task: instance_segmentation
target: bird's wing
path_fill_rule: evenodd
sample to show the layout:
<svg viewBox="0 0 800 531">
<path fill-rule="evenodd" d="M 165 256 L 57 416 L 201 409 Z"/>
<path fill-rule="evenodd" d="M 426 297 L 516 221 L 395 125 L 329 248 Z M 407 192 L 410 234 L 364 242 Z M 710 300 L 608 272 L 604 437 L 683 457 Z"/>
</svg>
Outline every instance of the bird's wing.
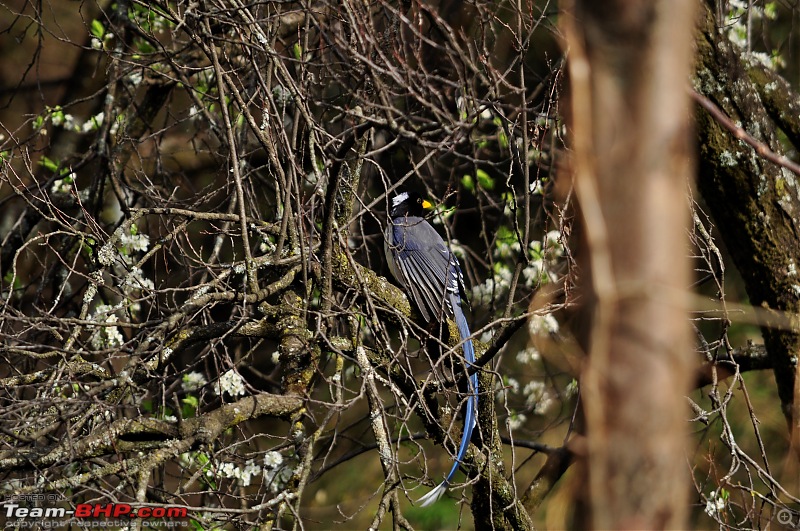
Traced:
<svg viewBox="0 0 800 531">
<path fill-rule="evenodd" d="M 405 217 L 394 220 L 390 228 L 390 249 L 396 272 L 407 289 L 426 320 L 441 316 L 443 308 L 450 308 L 445 295 L 448 287 L 448 272 L 451 268 L 451 254 L 441 237 L 424 219 L 416 217 Z"/>
</svg>

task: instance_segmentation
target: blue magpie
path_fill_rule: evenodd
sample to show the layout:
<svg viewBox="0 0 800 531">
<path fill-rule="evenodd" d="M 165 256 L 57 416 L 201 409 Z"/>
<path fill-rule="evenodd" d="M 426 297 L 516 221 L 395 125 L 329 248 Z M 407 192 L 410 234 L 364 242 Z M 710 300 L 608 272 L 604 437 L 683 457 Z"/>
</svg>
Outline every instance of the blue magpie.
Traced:
<svg viewBox="0 0 800 531">
<path fill-rule="evenodd" d="M 454 317 L 463 345 L 464 357 L 468 370 L 475 362 L 473 343 L 469 338 L 471 334 L 460 302 L 465 291 L 463 277 L 458 260 L 435 229 L 423 217 L 423 209 L 433 206 L 418 194 L 403 192 L 393 198 L 389 224 L 386 229 L 384 247 L 390 271 L 410 296 L 426 322 L 447 317 Z M 455 462 L 444 480 L 434 489 L 418 500 L 423 507 L 432 504 L 443 495 L 465 455 L 476 423 L 478 378 L 476 373 L 469 377 L 469 395 L 467 400 L 464 429 Z"/>
</svg>

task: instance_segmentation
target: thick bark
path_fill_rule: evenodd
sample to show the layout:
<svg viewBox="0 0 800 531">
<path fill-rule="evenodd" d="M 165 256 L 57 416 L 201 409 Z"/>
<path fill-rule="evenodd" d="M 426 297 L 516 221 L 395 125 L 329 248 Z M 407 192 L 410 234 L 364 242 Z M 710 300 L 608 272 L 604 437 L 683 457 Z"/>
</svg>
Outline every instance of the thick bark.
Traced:
<svg viewBox="0 0 800 531">
<path fill-rule="evenodd" d="M 754 306 L 797 314 L 800 310 L 800 282 L 797 270 L 800 259 L 800 188 L 798 176 L 758 155 L 756 150 L 740 141 L 705 111 L 699 111 L 697 117 L 700 150 L 698 186 L 718 226 L 723 227 L 721 234 L 736 266 L 742 275 L 750 301 Z M 777 154 L 783 154 L 777 138 L 775 119 L 792 141 L 796 141 L 798 129 L 792 120 L 782 118 L 775 104 L 778 100 L 791 111 L 798 99 L 785 92 L 781 101 L 772 92 L 785 91 L 789 86 L 775 82 L 776 74 L 767 75 L 763 68 L 748 63 L 748 58 L 727 39 L 716 25 L 710 5 L 705 3 L 698 40 L 698 64 L 695 83 L 696 90 L 714 103 L 735 123 L 741 124 L 747 134 Z M 793 394 L 800 336 L 796 331 L 773 327 L 777 322 L 764 322 L 762 328 L 766 348 L 775 377 L 784 414 L 791 427 L 793 420 L 796 431 L 800 415 L 793 408 Z"/>
<path fill-rule="evenodd" d="M 687 84 L 691 70 L 694 1 L 676 1 L 600 3 L 576 0 L 574 26 L 567 22 L 575 157 L 576 189 L 582 213 L 585 248 L 583 252 L 585 309 L 591 323 L 585 343 L 589 356 L 581 384 L 588 445 L 582 468 L 588 477 L 588 520 L 582 524 L 599 529 L 685 528 L 687 511 L 685 458 L 686 428 L 685 392 L 690 388 L 692 351 L 686 312 L 690 270 L 686 255 L 688 216 L 686 192 L 692 168 L 689 145 Z"/>
</svg>

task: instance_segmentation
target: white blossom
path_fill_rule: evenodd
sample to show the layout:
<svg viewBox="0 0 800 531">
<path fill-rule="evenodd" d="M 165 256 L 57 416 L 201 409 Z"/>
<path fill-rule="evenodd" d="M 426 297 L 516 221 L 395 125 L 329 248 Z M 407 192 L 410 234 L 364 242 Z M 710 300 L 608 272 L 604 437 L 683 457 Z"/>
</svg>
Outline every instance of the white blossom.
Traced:
<svg viewBox="0 0 800 531">
<path fill-rule="evenodd" d="M 551 256 L 552 257 L 559 257 L 563 254 L 564 248 L 561 242 L 561 235 L 560 231 L 556 230 L 552 230 L 547 232 L 544 239 L 547 245 L 547 249 Z"/>
<path fill-rule="evenodd" d="M 148 250 L 150 243 L 148 234 L 138 233 L 134 234 L 123 234 L 120 238 L 120 243 L 131 251 L 139 251 L 144 252 Z"/>
<path fill-rule="evenodd" d="M 63 115 L 63 124 L 65 129 L 74 129 L 76 126 L 75 119 L 73 115 L 66 113 L 64 114 Z"/>
<path fill-rule="evenodd" d="M 132 71 L 126 76 L 129 83 L 133 85 L 137 85 L 141 84 L 143 80 L 143 76 L 141 71 L 137 70 L 136 71 Z"/>
<path fill-rule="evenodd" d="M 124 121 L 124 117 L 121 115 L 117 117 L 117 118 L 112 125 L 109 131 L 111 135 L 116 135 L 118 132 L 121 125 Z"/>
<path fill-rule="evenodd" d="M 527 364 L 541 360 L 541 355 L 537 349 L 531 345 L 526 348 L 519 351 L 516 356 L 517 361 L 522 364 Z"/>
<path fill-rule="evenodd" d="M 124 337 L 116 326 L 104 326 L 99 328 L 91 338 L 92 347 L 98 350 L 105 348 L 113 348 L 124 344 Z M 115 323 L 119 320 L 115 314 L 116 309 L 109 305 L 101 304 L 96 307 L 90 319 L 98 323 Z"/>
<path fill-rule="evenodd" d="M 260 467 L 256 466 L 252 460 L 248 460 L 244 467 L 236 469 L 235 474 L 236 479 L 238 479 L 242 486 L 250 486 L 252 479 L 252 477 L 260 475 L 262 471 Z"/>
<path fill-rule="evenodd" d="M 154 284 L 151 279 L 144 277 L 143 271 L 139 268 L 134 266 L 131 269 L 122 286 L 123 290 L 127 293 L 132 289 L 145 290 L 154 290 Z"/>
<path fill-rule="evenodd" d="M 473 287 L 471 297 L 472 304 L 477 307 L 487 305 L 494 299 L 501 299 L 509 289 L 512 276 L 511 270 L 506 267 L 501 267 L 492 278 L 487 278 L 486 281 Z"/>
<path fill-rule="evenodd" d="M 104 317 L 115 312 L 116 311 L 115 307 L 110 305 L 104 304 L 100 304 L 95 307 L 92 317 L 93 320 L 97 320 L 97 317 L 102 316 Z"/>
<path fill-rule="evenodd" d="M 510 430 L 515 430 L 519 428 L 526 422 L 527 418 L 523 413 L 513 413 L 508 420 L 508 425 Z"/>
<path fill-rule="evenodd" d="M 226 392 L 231 396 L 234 397 L 246 394 L 243 378 L 238 373 L 233 370 L 229 370 L 229 371 L 220 376 L 218 384 L 214 391 L 219 395 L 221 395 Z"/>
<path fill-rule="evenodd" d="M 291 479 L 292 473 L 292 469 L 288 467 L 281 467 L 283 468 L 274 469 L 268 472 L 264 476 L 264 481 L 269 484 L 269 488 L 271 492 L 276 493 L 283 490 L 287 482 Z"/>
<path fill-rule="evenodd" d="M 110 347 L 117 346 L 121 345 L 124 341 L 124 337 L 116 326 L 105 327 L 105 332 L 108 340 L 108 344 Z M 116 316 L 110 316 L 107 318 L 107 322 L 116 322 Z"/>
<path fill-rule="evenodd" d="M 193 371 L 183 376 L 181 385 L 183 390 L 187 392 L 194 391 L 198 389 L 207 384 L 207 380 L 203 374 L 199 372 Z"/>
<path fill-rule="evenodd" d="M 276 451 L 269 451 L 264 456 L 264 464 L 266 468 L 275 468 L 283 463 L 283 457 L 281 453 Z"/>
<path fill-rule="evenodd" d="M 178 457 L 179 464 L 183 467 L 187 469 L 192 467 L 194 460 L 194 454 L 190 452 L 182 452 Z"/>
<path fill-rule="evenodd" d="M 51 193 L 69 193 L 74 184 L 76 177 L 75 173 L 70 173 L 67 177 L 60 179 L 55 180 L 51 188 Z"/>
<path fill-rule="evenodd" d="M 721 496 L 719 492 L 715 490 L 710 493 L 706 503 L 705 511 L 707 515 L 713 518 L 714 517 L 725 508 L 725 499 Z"/>
<path fill-rule="evenodd" d="M 542 277 L 542 273 L 544 269 L 544 260 L 540 259 L 533 260 L 523 269 L 522 274 L 525 281 L 526 285 L 533 286 L 537 284 Z"/>
<path fill-rule="evenodd" d="M 100 112 L 85 122 L 81 128 L 82 132 L 87 133 L 98 129 L 103 122 L 104 118 L 104 112 Z"/>
<path fill-rule="evenodd" d="M 237 468 L 235 464 L 230 462 L 226 462 L 219 465 L 218 470 L 219 475 L 223 477 L 230 478 L 235 477 Z"/>
<path fill-rule="evenodd" d="M 559 332 L 559 325 L 553 314 L 546 314 L 544 315 L 533 315 L 528 322 L 529 333 L 534 336 L 544 335 Z"/>
<path fill-rule="evenodd" d="M 536 381 L 530 381 L 523 389 L 523 394 L 526 398 L 526 402 L 529 406 L 533 406 L 533 412 L 538 415 L 544 414 L 553 405 L 554 401 L 544 382 Z"/>
<path fill-rule="evenodd" d="M 515 393 L 519 392 L 519 388 L 520 388 L 519 382 L 515 379 L 510 377 L 507 377 L 506 386 L 514 393 Z"/>
</svg>

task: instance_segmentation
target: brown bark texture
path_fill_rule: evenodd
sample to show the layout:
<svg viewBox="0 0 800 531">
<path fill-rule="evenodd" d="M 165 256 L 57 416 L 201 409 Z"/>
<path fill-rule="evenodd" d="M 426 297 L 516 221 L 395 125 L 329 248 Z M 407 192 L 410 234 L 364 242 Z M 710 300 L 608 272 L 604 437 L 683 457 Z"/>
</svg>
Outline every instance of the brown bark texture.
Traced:
<svg viewBox="0 0 800 531">
<path fill-rule="evenodd" d="M 585 308 L 590 324 L 585 342 L 589 357 L 583 375 L 583 401 L 588 445 L 582 467 L 588 490 L 588 520 L 580 524 L 597 529 L 645 529 L 684 528 L 687 514 L 687 477 L 685 465 L 686 426 L 685 395 L 691 379 L 692 350 L 686 313 L 690 271 L 687 255 L 688 207 L 686 193 L 692 168 L 687 87 L 692 67 L 694 1 L 668 1 L 648 2 L 612 2 L 615 6 L 588 1 L 575 1 L 573 22 L 568 23 L 572 125 L 574 133 L 575 184 L 583 219 L 584 250 L 583 255 Z"/>
</svg>

